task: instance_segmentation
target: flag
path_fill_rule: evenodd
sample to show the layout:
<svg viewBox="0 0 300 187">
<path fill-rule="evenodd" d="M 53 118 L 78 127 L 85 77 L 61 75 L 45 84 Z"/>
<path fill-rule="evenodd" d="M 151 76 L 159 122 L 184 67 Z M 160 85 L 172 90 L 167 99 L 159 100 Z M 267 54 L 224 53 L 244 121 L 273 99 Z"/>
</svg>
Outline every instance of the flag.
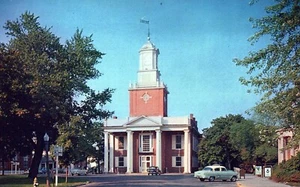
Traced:
<svg viewBox="0 0 300 187">
<path fill-rule="evenodd" d="M 140 19 L 140 23 L 150 24 L 149 23 L 149 21 L 142 19 Z"/>
</svg>

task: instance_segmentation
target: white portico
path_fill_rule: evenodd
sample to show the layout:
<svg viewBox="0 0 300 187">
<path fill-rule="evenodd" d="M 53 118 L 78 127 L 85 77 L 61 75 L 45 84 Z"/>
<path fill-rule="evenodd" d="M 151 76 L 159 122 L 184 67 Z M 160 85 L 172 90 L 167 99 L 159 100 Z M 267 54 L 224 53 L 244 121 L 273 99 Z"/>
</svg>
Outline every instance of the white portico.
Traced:
<svg viewBox="0 0 300 187">
<path fill-rule="evenodd" d="M 197 163 L 192 163 L 193 160 L 197 160 L 196 155 L 192 155 L 197 151 L 192 149 L 194 149 L 198 143 L 196 136 L 191 137 L 191 132 L 195 132 L 195 125 L 192 116 L 186 117 L 159 117 L 153 116 L 151 117 L 142 116 L 138 117 L 132 117 L 125 119 L 108 119 L 105 124 L 104 128 L 105 140 L 105 147 L 109 147 L 109 150 L 105 149 L 104 162 L 105 172 L 110 172 L 139 173 L 146 172 L 147 167 L 154 165 L 159 167 L 164 172 L 176 172 L 191 173 L 191 167 L 197 167 Z M 194 142 L 189 141 L 194 138 Z"/>
</svg>

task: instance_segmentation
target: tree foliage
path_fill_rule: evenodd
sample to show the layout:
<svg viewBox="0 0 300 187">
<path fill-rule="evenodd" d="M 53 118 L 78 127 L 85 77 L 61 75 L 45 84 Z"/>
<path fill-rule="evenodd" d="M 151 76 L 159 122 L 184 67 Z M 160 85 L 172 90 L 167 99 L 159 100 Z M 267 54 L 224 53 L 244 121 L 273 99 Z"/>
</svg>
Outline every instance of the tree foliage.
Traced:
<svg viewBox="0 0 300 187">
<path fill-rule="evenodd" d="M 241 115 L 228 115 L 224 117 L 217 118 L 212 121 L 212 127 L 203 129 L 203 137 L 199 145 L 199 160 L 202 166 L 216 163 L 224 165 L 231 169 L 233 164 L 237 161 L 238 151 L 230 141 L 230 128 L 233 123 L 240 123 L 243 118 Z"/>
<path fill-rule="evenodd" d="M 7 31 L 7 35 L 11 38 L 8 44 L 1 44 L 0 65 L 0 74 L 1 78 L 0 93 L 0 121 L 1 129 L 6 128 L 5 134 L 1 134 L 0 140 L 5 139 L 5 143 L 10 142 L 17 151 L 25 154 L 35 150 L 35 154 L 33 159 L 29 176 L 33 178 L 37 175 L 37 168 L 40 162 L 44 145 L 43 138 L 46 131 L 50 136 L 50 144 L 54 142 L 59 135 L 59 131 L 74 118 L 79 117 L 84 125 L 84 128 L 89 129 L 93 128 L 94 120 L 100 120 L 113 114 L 103 108 L 106 103 L 110 101 L 113 90 L 108 88 L 101 92 L 97 92 L 91 89 L 87 84 L 87 80 L 98 78 L 101 74 L 95 67 L 104 54 L 97 50 L 93 44 L 92 36 L 87 37 L 82 35 L 82 31 L 76 30 L 74 36 L 64 44 L 61 44 L 59 38 L 51 32 L 51 28 L 42 27 L 38 21 L 39 17 L 26 11 L 15 21 L 7 21 L 4 27 Z M 37 141 L 33 142 L 32 135 L 36 136 Z"/>
<path fill-rule="evenodd" d="M 260 38 L 269 38 L 270 43 L 266 47 L 256 51 L 251 51 L 248 56 L 242 59 L 234 59 L 235 63 L 240 66 L 244 66 L 248 68 L 247 73 L 252 76 L 249 78 L 241 78 L 240 80 L 242 84 L 253 87 L 256 93 L 264 94 L 261 101 L 255 108 L 255 111 L 259 113 L 266 114 L 274 119 L 284 127 L 294 127 L 295 131 L 295 140 L 300 140 L 299 130 L 300 122 L 300 77 L 299 79 L 300 71 L 300 0 L 275 0 L 274 5 L 265 8 L 267 15 L 259 19 L 250 19 L 253 24 L 253 27 L 258 31 L 248 40 L 254 45 Z"/>
<path fill-rule="evenodd" d="M 255 164 L 263 164 L 271 162 L 277 162 L 277 142 L 276 127 L 257 124 L 254 121 L 246 119 L 240 115 L 233 115 L 231 114 L 224 117 L 215 118 L 212 122 L 212 126 L 203 130 L 203 137 L 199 145 L 199 159 L 201 166 L 211 165 L 216 163 L 224 165 L 229 168 L 238 167 L 242 164 L 252 165 Z"/>
</svg>

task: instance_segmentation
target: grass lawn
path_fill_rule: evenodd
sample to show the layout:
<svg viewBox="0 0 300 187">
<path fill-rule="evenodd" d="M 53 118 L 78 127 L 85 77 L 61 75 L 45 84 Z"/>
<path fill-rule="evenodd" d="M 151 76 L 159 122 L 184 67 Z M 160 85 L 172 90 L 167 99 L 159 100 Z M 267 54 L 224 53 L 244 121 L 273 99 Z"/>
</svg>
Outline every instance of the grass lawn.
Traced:
<svg viewBox="0 0 300 187">
<path fill-rule="evenodd" d="M 27 178 L 27 175 L 3 175 L 5 176 L 0 175 L 0 187 L 33 187 L 33 183 L 31 179 Z M 58 180 L 58 186 L 61 187 L 73 187 L 88 183 L 86 182 L 88 181 L 84 178 L 70 177 L 68 179 L 68 183 L 65 183 L 65 177 L 59 177 Z M 46 177 L 44 176 L 40 176 L 42 177 L 38 177 L 38 179 L 39 187 L 46 187 Z M 54 186 L 56 185 L 52 185 L 50 186 Z M 54 182 L 53 180 L 52 183 Z"/>
</svg>

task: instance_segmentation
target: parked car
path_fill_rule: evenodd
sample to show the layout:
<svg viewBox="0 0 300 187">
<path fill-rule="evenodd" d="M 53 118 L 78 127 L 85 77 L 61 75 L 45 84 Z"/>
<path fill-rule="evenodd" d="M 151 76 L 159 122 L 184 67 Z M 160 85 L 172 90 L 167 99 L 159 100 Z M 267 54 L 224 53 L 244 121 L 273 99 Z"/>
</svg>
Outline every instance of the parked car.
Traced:
<svg viewBox="0 0 300 187">
<path fill-rule="evenodd" d="M 75 175 L 79 175 L 77 176 L 82 175 L 87 175 L 87 170 L 86 169 L 74 168 L 72 169 L 71 170 L 71 174 L 72 176 Z"/>
<path fill-rule="evenodd" d="M 147 169 L 148 175 L 161 175 L 161 173 L 160 169 L 156 166 L 151 166 Z"/>
<path fill-rule="evenodd" d="M 215 180 L 220 180 L 225 181 L 229 180 L 233 182 L 235 182 L 237 179 L 238 173 L 234 171 L 230 170 L 228 170 L 223 166 L 217 165 L 213 165 L 211 166 L 207 166 L 202 170 L 201 170 L 194 172 L 194 177 L 199 179 L 201 181 L 207 180 L 211 182 Z"/>
</svg>

